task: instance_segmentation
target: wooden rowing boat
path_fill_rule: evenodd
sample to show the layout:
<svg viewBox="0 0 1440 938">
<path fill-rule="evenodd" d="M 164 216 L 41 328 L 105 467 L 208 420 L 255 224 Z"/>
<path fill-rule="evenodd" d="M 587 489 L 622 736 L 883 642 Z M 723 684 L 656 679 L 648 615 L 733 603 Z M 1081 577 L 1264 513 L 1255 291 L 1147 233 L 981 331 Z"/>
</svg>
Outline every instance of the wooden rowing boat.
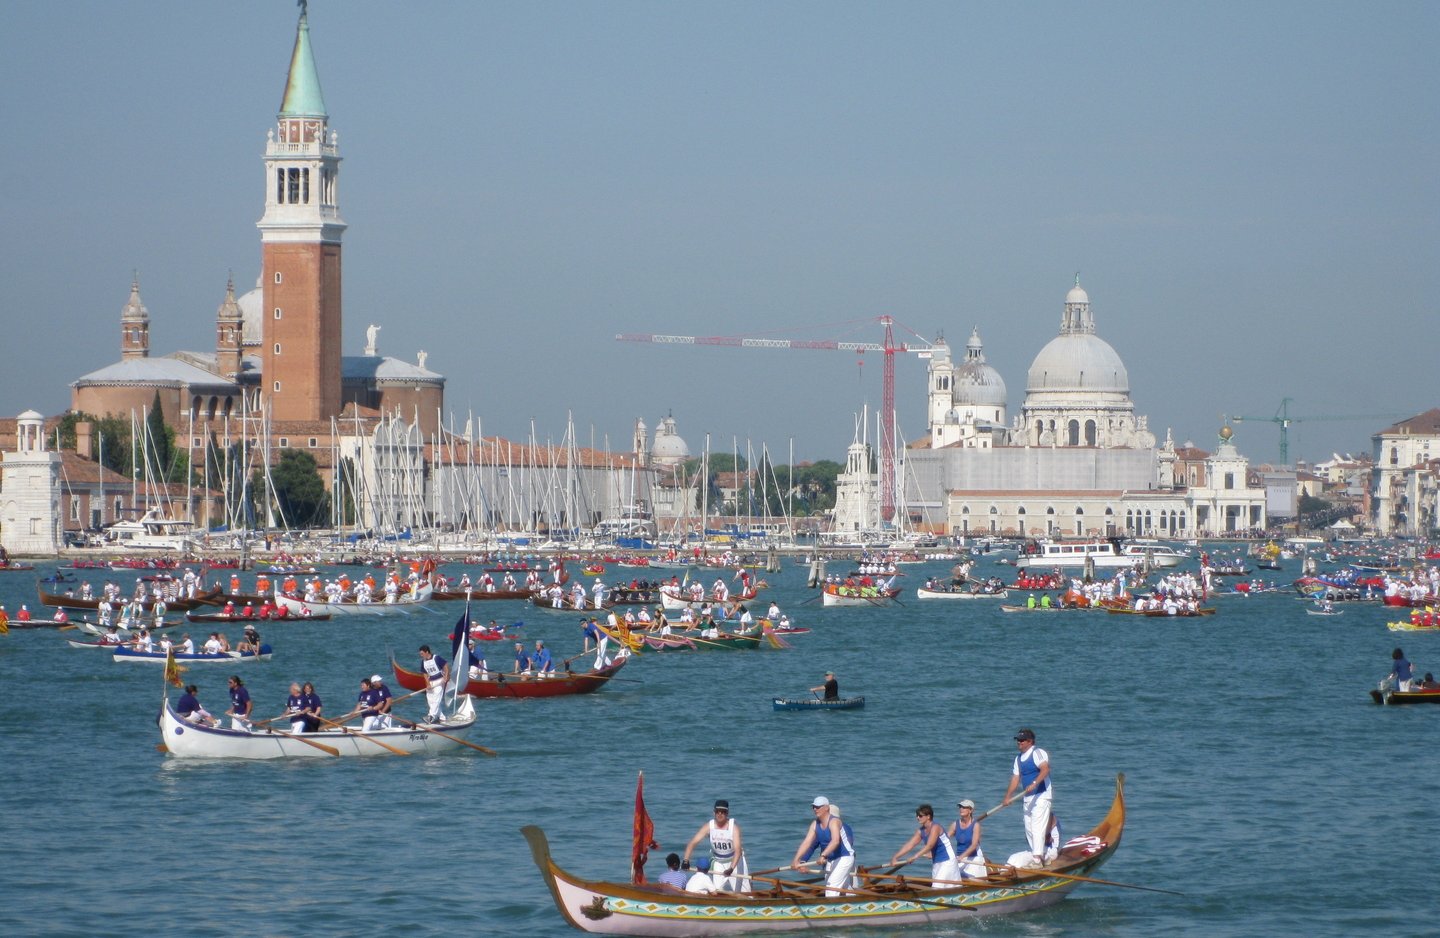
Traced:
<svg viewBox="0 0 1440 938">
<path fill-rule="evenodd" d="M 780 697 L 773 698 L 773 710 L 778 711 L 835 710 L 863 709 L 865 697 L 860 696 L 850 698 L 826 699 L 811 697 L 784 698 Z"/>
<path fill-rule="evenodd" d="M 275 616 L 263 617 L 257 614 L 246 616 L 238 613 L 231 615 L 223 613 L 197 613 L 191 612 L 186 614 L 187 621 L 194 623 L 227 624 L 260 623 L 276 623 L 298 621 L 328 621 L 332 616 L 328 613 L 317 614 L 313 613 L 307 616 L 292 616 L 287 612 L 282 616 Z"/>
<path fill-rule="evenodd" d="M 1083 848 L 1068 848 L 1043 869 L 998 873 L 973 885 L 921 889 L 911 882 L 878 884 L 835 897 L 824 897 L 815 886 L 779 884 L 763 892 L 692 895 L 664 885 L 588 880 L 565 871 L 554 862 L 544 830 L 534 826 L 522 828 L 537 866 L 560 913 L 572 927 L 589 933 L 687 938 L 773 931 L 808 931 L 824 933 L 842 928 L 870 926 L 877 935 L 902 926 L 938 926 L 1040 909 L 1056 904 L 1081 883 L 1068 876 L 1089 876 L 1116 852 L 1124 832 L 1123 775 L 1117 777 L 1115 798 L 1107 815 L 1090 833 L 1102 846 L 1087 854 Z"/>
<path fill-rule="evenodd" d="M 175 713 L 168 699 L 164 701 L 159 719 L 162 745 L 169 756 L 179 758 L 230 758 L 234 759 L 327 758 L 337 756 L 392 756 L 397 748 L 408 754 L 433 754 L 459 748 L 464 743 L 455 736 L 471 728 L 477 720 L 473 704 L 463 696 L 455 715 L 444 723 L 433 725 L 424 723 L 363 733 L 329 728 L 310 733 L 292 734 L 260 727 L 251 732 L 191 723 Z M 445 737 L 431 730 L 443 730 Z"/>
<path fill-rule="evenodd" d="M 888 606 L 895 602 L 902 591 L 901 588 L 881 589 L 873 587 L 847 587 L 835 584 L 827 584 L 822 590 L 822 605 L 826 607 L 861 607 Z"/>
<path fill-rule="evenodd" d="M 475 601 L 514 600 L 527 600 L 537 592 L 532 589 L 499 589 L 488 591 L 481 589 L 467 590 L 434 590 L 430 598 L 434 601 L 452 601 L 469 599 Z"/>
<path fill-rule="evenodd" d="M 756 623 L 752 628 L 735 632 L 722 632 L 716 637 L 706 637 L 700 632 L 686 632 L 667 636 L 653 635 L 632 630 L 632 636 L 639 636 L 647 650 L 662 651 L 689 650 L 745 650 L 757 648 L 764 635 L 764 623 Z"/>
<path fill-rule="evenodd" d="M 1008 589 L 1003 589 L 988 591 L 978 589 L 972 590 L 965 588 L 933 588 L 919 587 L 917 591 L 917 598 L 921 600 L 959 600 L 982 599 L 998 599 L 1002 600 L 1008 598 Z"/>
<path fill-rule="evenodd" d="M 582 605 L 573 605 L 571 593 L 563 593 L 560 606 L 555 605 L 552 599 L 542 594 L 536 594 L 530 597 L 530 602 L 535 608 L 546 611 L 566 613 L 603 611 L 613 608 L 615 604 L 607 599 L 598 605 L 588 596 L 584 599 Z"/>
<path fill-rule="evenodd" d="M 59 608 L 93 610 L 98 610 L 101 598 L 82 599 L 81 597 L 47 592 L 37 586 L 37 590 L 41 604 Z M 180 598 L 164 601 L 167 610 L 174 612 L 188 611 L 201 606 L 213 604 L 217 598 L 222 598 L 221 587 L 217 586 L 210 590 L 199 593 L 192 599 Z M 153 611 L 154 599 L 150 598 L 142 601 L 142 608 L 147 612 Z M 122 597 L 112 604 L 117 611 L 132 600 Z"/>
<path fill-rule="evenodd" d="M 601 669 L 589 672 L 557 672 L 554 677 L 542 678 L 492 672 L 484 679 L 469 679 L 463 692 L 472 697 L 490 699 L 512 699 L 564 696 L 593 693 L 604 687 L 628 662 L 630 656 L 620 656 Z M 406 690 L 422 690 L 428 685 L 424 674 L 404 668 L 392 659 L 392 668 L 398 685 Z"/>
</svg>

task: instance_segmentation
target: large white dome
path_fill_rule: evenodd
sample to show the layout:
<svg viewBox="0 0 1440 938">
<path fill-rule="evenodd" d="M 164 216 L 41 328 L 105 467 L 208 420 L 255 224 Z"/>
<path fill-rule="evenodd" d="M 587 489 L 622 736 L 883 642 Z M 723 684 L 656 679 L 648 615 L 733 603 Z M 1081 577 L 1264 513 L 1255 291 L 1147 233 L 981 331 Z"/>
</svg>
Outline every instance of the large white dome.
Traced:
<svg viewBox="0 0 1440 938">
<path fill-rule="evenodd" d="M 1092 333 L 1068 333 L 1054 337 L 1034 359 L 1027 376 L 1027 392 L 1046 391 L 1101 391 L 1129 394 L 1128 373 L 1118 353 L 1105 341 Z"/>
<path fill-rule="evenodd" d="M 652 461 L 662 465 L 678 465 L 690 458 L 690 452 L 686 443 L 678 434 L 673 416 L 668 415 L 660 421 L 656 430 L 650 453 Z"/>
</svg>

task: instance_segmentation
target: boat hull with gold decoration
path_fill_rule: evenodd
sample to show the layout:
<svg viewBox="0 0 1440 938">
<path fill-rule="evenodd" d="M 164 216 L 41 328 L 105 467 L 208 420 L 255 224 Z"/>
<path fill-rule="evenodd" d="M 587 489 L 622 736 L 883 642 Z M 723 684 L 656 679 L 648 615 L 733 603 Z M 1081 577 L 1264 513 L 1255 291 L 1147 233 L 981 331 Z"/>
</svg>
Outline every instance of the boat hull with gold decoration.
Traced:
<svg viewBox="0 0 1440 938">
<path fill-rule="evenodd" d="M 1030 911 L 1053 905 L 1081 884 L 1081 880 L 1045 875 L 1051 873 L 1084 877 L 1094 872 L 1118 848 L 1125 822 L 1123 775 L 1118 777 L 1115 798 L 1107 815 L 1090 833 L 1104 844 L 1090 855 L 1072 856 L 1068 850 L 1042 870 L 1017 870 L 961 887 L 917 888 L 916 884 L 871 884 L 848 895 L 827 898 L 815 892 L 775 889 L 745 894 L 688 894 L 667 886 L 585 880 L 560 868 L 553 860 L 544 831 L 531 825 L 521 829 L 560 913 L 572 927 L 588 933 L 689 938 L 758 932 L 827 931 L 849 927 L 890 928 L 902 926 L 934 926 Z"/>
</svg>

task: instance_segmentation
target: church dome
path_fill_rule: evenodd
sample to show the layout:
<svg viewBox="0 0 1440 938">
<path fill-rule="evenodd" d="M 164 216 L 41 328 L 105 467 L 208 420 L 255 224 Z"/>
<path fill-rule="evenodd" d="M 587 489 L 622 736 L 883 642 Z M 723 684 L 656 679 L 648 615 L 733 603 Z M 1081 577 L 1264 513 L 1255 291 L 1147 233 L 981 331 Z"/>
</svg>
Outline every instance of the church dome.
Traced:
<svg viewBox="0 0 1440 938">
<path fill-rule="evenodd" d="M 1006 403 L 1007 393 L 1005 383 L 998 371 L 986 363 L 980 338 L 976 329 L 967 343 L 965 360 L 954 369 L 953 400 L 957 406 L 974 405 L 1003 407 Z"/>
<path fill-rule="evenodd" d="M 1105 341 L 1092 333 L 1070 333 L 1056 336 L 1037 355 L 1028 372 L 1027 391 L 1101 391 L 1129 394 L 1128 373 L 1118 353 Z"/>
<path fill-rule="evenodd" d="M 241 311 L 242 321 L 242 344 L 247 347 L 258 346 L 263 343 L 263 325 L 262 308 L 264 300 L 262 279 L 258 276 L 255 288 L 239 297 L 237 303 Z"/>
<path fill-rule="evenodd" d="M 1118 354 L 1109 344 L 1095 334 L 1095 326 L 1088 295 L 1080 285 L 1077 275 L 1076 284 L 1067 292 L 1060 333 L 1043 348 L 1033 361 L 1027 376 L 1027 392 L 1068 391 L 1105 392 L 1129 395 L 1128 373 Z"/>
<path fill-rule="evenodd" d="M 690 458 L 690 452 L 686 443 L 677 433 L 675 420 L 671 415 L 661 420 L 656 430 L 651 452 L 652 461 L 661 464 L 679 464 Z"/>
</svg>

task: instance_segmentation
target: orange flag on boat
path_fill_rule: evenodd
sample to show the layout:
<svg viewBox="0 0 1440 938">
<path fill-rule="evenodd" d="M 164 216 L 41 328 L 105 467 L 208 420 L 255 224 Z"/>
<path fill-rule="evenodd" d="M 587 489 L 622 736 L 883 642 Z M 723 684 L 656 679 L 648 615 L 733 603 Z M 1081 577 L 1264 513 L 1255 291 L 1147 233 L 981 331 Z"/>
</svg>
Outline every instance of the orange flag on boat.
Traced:
<svg viewBox="0 0 1440 938">
<path fill-rule="evenodd" d="M 167 651 L 166 662 L 164 672 L 164 679 L 170 684 L 175 687 L 180 688 L 184 686 L 181 677 L 185 670 L 176 660 L 174 656 L 174 652 L 173 647 Z"/>
<path fill-rule="evenodd" d="M 643 790 L 643 771 L 638 774 L 633 827 L 632 854 L 632 867 L 633 883 L 642 885 L 645 881 L 644 868 L 650 849 L 659 849 L 659 844 L 653 839 L 654 825 L 644 805 Z"/>
</svg>

